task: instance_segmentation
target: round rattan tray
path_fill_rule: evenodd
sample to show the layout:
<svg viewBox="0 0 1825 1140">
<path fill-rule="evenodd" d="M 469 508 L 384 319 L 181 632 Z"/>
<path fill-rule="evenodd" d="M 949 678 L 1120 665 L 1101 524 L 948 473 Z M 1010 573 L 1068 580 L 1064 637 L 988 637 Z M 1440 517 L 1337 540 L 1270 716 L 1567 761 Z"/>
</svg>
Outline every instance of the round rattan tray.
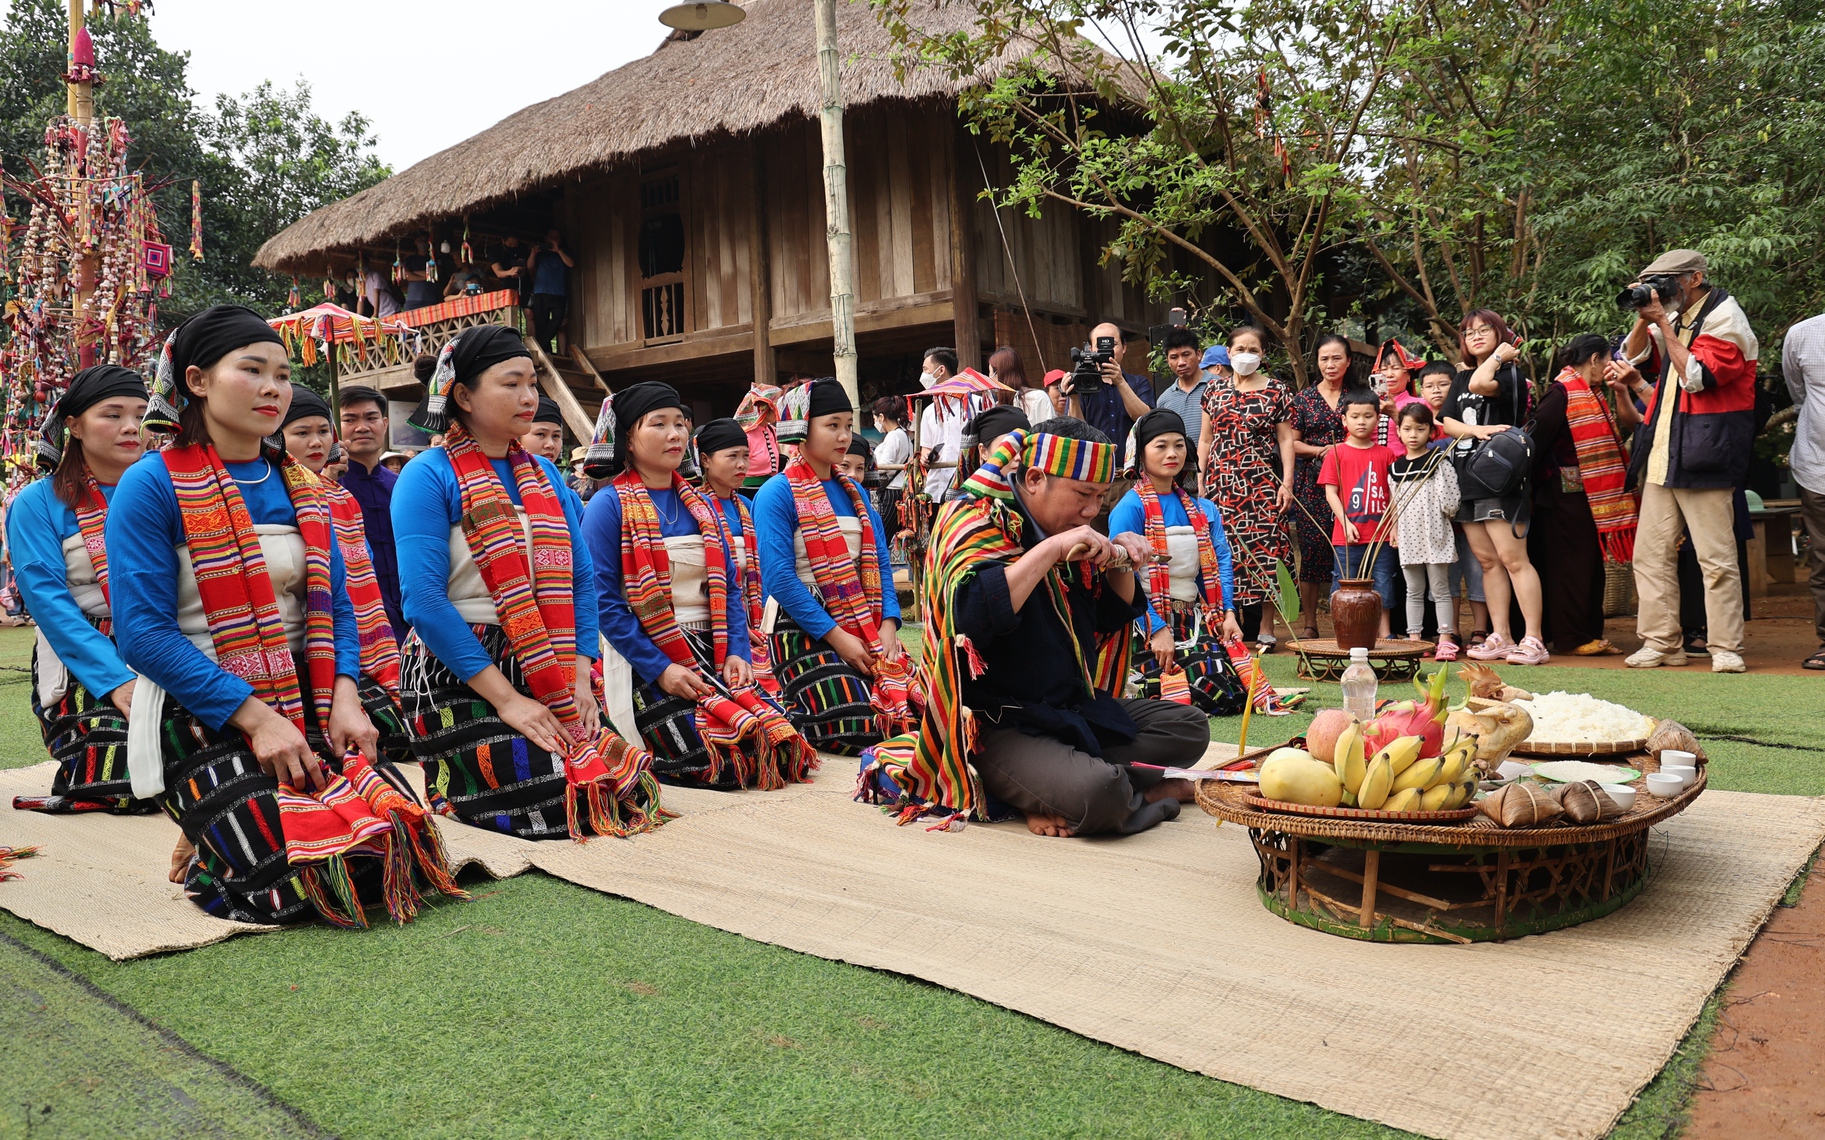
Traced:
<svg viewBox="0 0 1825 1140">
<path fill-rule="evenodd" d="M 1545 742 L 1523 741 L 1511 750 L 1516 754 L 1535 756 L 1617 756 L 1643 751 L 1647 743 L 1647 738 L 1618 742 Z"/>
<path fill-rule="evenodd" d="M 1479 810 L 1473 805 L 1454 810 L 1393 812 L 1339 806 L 1333 807 L 1300 804 L 1269 799 L 1247 792 L 1243 797 L 1243 802 L 1252 807 L 1275 814 L 1286 813 L 1312 817 L 1412 823 L 1431 823 L 1446 824 L 1465 821 L 1476 816 Z"/>
<path fill-rule="evenodd" d="M 1262 870 L 1256 888 L 1263 906 L 1292 922 L 1336 935 L 1371 941 L 1451 943 L 1497 941 L 1574 925 L 1608 914 L 1630 901 L 1647 884 L 1650 828 L 1683 810 L 1705 789 L 1709 772 L 1702 766 L 1694 785 L 1666 801 L 1649 796 L 1644 786 L 1630 811 L 1597 824 L 1504 829 L 1482 815 L 1457 824 L 1393 822 L 1272 812 L 1248 802 L 1259 798 L 1246 786 L 1200 782 L 1196 801 L 1209 814 L 1247 828 Z M 1626 759 L 1645 774 L 1659 770 L 1653 757 L 1641 752 Z"/>
</svg>

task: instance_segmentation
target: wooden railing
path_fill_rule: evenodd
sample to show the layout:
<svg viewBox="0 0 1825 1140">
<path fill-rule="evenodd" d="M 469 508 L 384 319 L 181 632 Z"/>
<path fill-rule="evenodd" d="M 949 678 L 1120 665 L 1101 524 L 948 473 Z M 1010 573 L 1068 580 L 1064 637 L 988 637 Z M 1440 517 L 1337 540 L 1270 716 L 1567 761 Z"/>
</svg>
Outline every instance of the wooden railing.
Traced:
<svg viewBox="0 0 1825 1140">
<path fill-rule="evenodd" d="M 380 387 L 394 387 L 413 382 L 410 365 L 418 352 L 436 354 L 463 330 L 487 323 L 525 328 L 516 291 L 500 290 L 495 292 L 455 298 L 436 305 L 402 312 L 394 317 L 412 326 L 413 333 L 405 337 L 389 337 L 363 343 L 338 346 L 338 380 L 342 385 L 379 382 Z"/>
</svg>

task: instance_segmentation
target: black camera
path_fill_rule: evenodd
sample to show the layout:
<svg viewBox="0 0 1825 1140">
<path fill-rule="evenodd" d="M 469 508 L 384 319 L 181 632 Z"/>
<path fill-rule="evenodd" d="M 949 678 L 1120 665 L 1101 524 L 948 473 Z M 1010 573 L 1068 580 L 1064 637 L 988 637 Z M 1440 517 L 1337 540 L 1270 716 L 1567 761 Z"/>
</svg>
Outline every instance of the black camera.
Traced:
<svg viewBox="0 0 1825 1140">
<path fill-rule="evenodd" d="M 1074 392 L 1079 395 L 1101 391 L 1104 386 L 1101 369 L 1103 365 L 1114 360 L 1114 337 L 1097 337 L 1094 351 L 1073 347 L 1070 354 L 1073 362 L 1073 370 L 1070 377 Z"/>
<path fill-rule="evenodd" d="M 1642 278 L 1640 282 L 1623 289 L 1617 297 L 1618 307 L 1628 311 L 1638 311 L 1651 303 L 1657 293 L 1663 306 L 1668 308 L 1678 293 L 1677 275 L 1655 275 Z"/>
</svg>

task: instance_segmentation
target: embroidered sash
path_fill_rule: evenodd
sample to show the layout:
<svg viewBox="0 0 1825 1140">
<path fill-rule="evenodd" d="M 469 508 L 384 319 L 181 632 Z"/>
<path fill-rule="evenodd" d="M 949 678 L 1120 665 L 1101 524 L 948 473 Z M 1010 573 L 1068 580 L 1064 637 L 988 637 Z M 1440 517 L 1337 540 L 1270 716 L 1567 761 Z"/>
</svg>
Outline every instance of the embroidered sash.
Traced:
<svg viewBox="0 0 1825 1140">
<path fill-rule="evenodd" d="M 738 783 L 772 789 L 806 779 L 818 760 L 815 753 L 782 712 L 751 685 L 733 689 L 720 674 L 728 653 L 730 595 L 726 538 L 719 511 L 674 471 L 672 487 L 695 523 L 704 543 L 707 593 L 711 618 L 712 668 L 704 678 L 715 690 L 696 704 L 695 724 L 711 758 L 710 783 L 721 781 L 724 764 L 733 765 Z M 612 485 L 622 507 L 621 553 L 626 597 L 643 630 L 673 662 L 697 672 L 698 661 L 676 617 L 673 607 L 670 562 L 655 505 L 638 472 L 629 470 L 616 477 Z M 743 745 L 752 741 L 756 755 L 751 759 Z M 746 604 L 739 595 L 734 604 Z"/>
<path fill-rule="evenodd" d="M 532 540 L 529 564 L 518 513 L 479 445 L 459 422 L 448 429 L 444 445 L 461 491 L 461 526 L 474 561 L 494 603 L 503 630 L 532 693 L 565 724 L 569 741 L 565 756 L 567 821 L 572 838 L 584 840 L 578 814 L 585 809 L 597 834 L 624 836 L 654 828 L 672 816 L 658 807 L 659 791 L 651 770 L 651 754 L 625 740 L 604 722 L 592 738 L 585 735 L 574 695 L 575 654 L 558 652 L 557 646 L 575 642 L 571 533 L 559 499 L 538 461 L 515 440 L 507 456 L 527 516 Z"/>
</svg>

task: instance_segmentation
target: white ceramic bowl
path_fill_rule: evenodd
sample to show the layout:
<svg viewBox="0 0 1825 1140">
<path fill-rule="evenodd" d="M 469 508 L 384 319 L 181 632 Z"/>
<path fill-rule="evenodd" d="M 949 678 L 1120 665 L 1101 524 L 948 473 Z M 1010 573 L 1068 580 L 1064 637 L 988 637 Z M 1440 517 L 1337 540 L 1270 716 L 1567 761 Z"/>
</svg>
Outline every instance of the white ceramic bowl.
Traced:
<svg viewBox="0 0 1825 1140">
<path fill-rule="evenodd" d="M 1688 767 L 1696 767 L 1697 756 L 1690 752 L 1678 750 L 1666 749 L 1659 752 L 1659 760 L 1662 768 L 1683 766 Z"/>
<path fill-rule="evenodd" d="M 1675 776 L 1680 780 L 1682 789 L 1690 786 L 1696 781 L 1696 768 L 1688 766 L 1667 766 L 1663 765 L 1660 770 L 1660 774 Z"/>
<path fill-rule="evenodd" d="M 1603 790 L 1625 812 L 1631 809 L 1636 799 L 1637 790 L 1630 786 L 1618 784 L 1601 784 Z"/>
<path fill-rule="evenodd" d="M 1684 786 L 1683 781 L 1676 776 L 1660 773 L 1654 773 L 1648 775 L 1645 779 L 1649 793 L 1660 798 L 1671 798 L 1679 794 Z"/>
</svg>

